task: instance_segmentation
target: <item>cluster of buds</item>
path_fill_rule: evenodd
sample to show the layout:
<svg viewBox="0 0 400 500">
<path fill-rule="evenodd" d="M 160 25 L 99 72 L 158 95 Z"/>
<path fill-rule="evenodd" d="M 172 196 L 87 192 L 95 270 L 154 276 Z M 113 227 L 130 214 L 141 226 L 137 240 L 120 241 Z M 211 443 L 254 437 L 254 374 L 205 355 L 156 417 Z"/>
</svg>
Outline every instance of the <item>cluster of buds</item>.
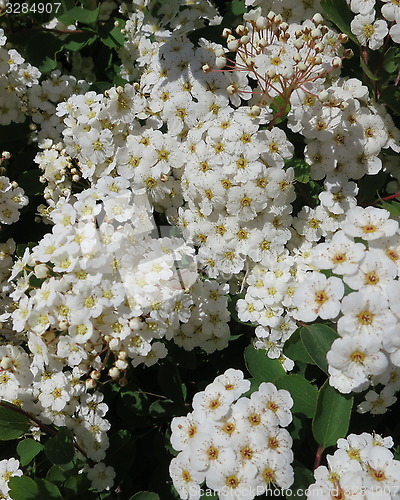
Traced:
<svg viewBox="0 0 400 500">
<path fill-rule="evenodd" d="M 261 95 L 259 104 L 268 104 L 278 96 L 282 96 L 286 102 L 295 89 L 303 88 L 306 83 L 310 82 L 325 81 L 327 75 L 333 70 L 341 67 L 343 57 L 351 57 L 351 51 L 343 50 L 342 46 L 348 39 L 347 35 L 340 34 L 336 35 L 327 27 L 322 24 L 323 20 L 321 14 L 316 14 L 311 21 L 305 21 L 302 25 L 294 24 L 290 25 L 283 21 L 282 17 L 271 12 L 265 17 L 260 14 L 260 8 L 250 12 L 243 17 L 247 24 L 236 27 L 235 34 L 229 29 L 225 29 L 223 35 L 227 40 L 228 53 L 223 49 L 216 49 L 216 68 L 223 71 L 240 71 L 256 82 L 257 88 L 254 92 Z M 227 90 L 229 94 L 241 91 L 231 84 Z M 229 56 L 232 52 L 237 55 L 230 60 Z"/>
</svg>

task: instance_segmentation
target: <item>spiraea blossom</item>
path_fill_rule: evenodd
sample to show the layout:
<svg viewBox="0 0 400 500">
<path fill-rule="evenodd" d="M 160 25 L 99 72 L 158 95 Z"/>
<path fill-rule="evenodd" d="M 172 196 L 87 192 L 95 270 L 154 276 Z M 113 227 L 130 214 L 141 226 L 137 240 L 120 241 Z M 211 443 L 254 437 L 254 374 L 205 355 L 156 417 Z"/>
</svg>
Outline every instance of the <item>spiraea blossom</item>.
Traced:
<svg viewBox="0 0 400 500">
<path fill-rule="evenodd" d="M 171 444 L 179 453 L 171 462 L 169 470 L 175 487 L 182 499 L 198 500 L 202 493 L 201 486 L 205 482 L 206 487 L 215 491 L 221 499 L 231 499 L 252 498 L 263 493 L 272 485 L 282 488 L 289 488 L 294 479 L 292 465 L 293 455 L 291 450 L 292 440 L 285 428 L 292 420 L 291 409 L 293 402 L 288 391 L 279 390 L 271 383 L 262 383 L 257 391 L 252 393 L 250 398 L 241 396 L 250 388 L 250 382 L 244 379 L 244 375 L 240 370 L 228 369 L 224 374 L 220 375 L 201 392 L 197 393 L 193 399 L 193 412 L 184 417 L 177 417 L 172 420 Z"/>
</svg>

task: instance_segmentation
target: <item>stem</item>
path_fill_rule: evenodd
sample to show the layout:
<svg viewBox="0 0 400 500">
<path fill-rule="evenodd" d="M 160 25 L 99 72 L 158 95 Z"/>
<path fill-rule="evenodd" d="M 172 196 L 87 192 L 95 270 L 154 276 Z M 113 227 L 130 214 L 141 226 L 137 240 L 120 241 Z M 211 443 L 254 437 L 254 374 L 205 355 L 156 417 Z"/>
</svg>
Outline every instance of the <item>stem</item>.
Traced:
<svg viewBox="0 0 400 500">
<path fill-rule="evenodd" d="M 385 201 L 390 201 L 388 200 L 394 199 L 400 197 L 400 192 L 398 192 L 394 194 L 383 198 L 380 200 Z"/>
<path fill-rule="evenodd" d="M 323 446 L 319 446 L 317 450 L 314 465 L 314 470 L 318 468 L 320 465 L 322 457 L 323 451 L 324 453 L 324 448 Z"/>
</svg>

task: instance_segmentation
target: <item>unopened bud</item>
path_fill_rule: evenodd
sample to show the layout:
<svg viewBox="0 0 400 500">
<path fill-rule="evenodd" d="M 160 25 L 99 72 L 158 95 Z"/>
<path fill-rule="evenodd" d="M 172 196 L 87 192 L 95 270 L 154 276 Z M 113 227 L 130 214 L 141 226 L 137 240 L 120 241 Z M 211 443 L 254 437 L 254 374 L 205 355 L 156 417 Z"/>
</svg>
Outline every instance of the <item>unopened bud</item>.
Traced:
<svg viewBox="0 0 400 500">
<path fill-rule="evenodd" d="M 256 25 L 257 29 L 261 30 L 266 28 L 267 26 L 267 19 L 265 17 L 261 16 L 256 20 Z"/>
<path fill-rule="evenodd" d="M 259 116 L 261 112 L 261 108 L 258 106 L 255 105 L 251 107 L 250 111 L 253 116 Z"/>
<path fill-rule="evenodd" d="M 225 39 L 226 38 L 232 34 L 232 30 L 228 28 L 224 28 L 223 33 L 222 31 L 222 35 Z"/>
<path fill-rule="evenodd" d="M 341 33 L 340 35 L 339 33 L 338 39 L 340 43 L 346 43 L 348 40 L 348 35 Z"/>
<path fill-rule="evenodd" d="M 250 38 L 248 35 L 245 35 L 240 38 L 240 43 L 243 45 L 247 44 L 248 42 L 249 44 Z"/>
<path fill-rule="evenodd" d="M 34 266 L 34 272 L 35 276 L 39 279 L 42 279 L 46 277 L 48 273 L 48 269 L 46 265 L 44 264 L 39 264 Z"/>
<path fill-rule="evenodd" d="M 85 385 L 87 390 L 91 390 L 96 388 L 97 384 L 96 380 L 92 379 L 93 378 L 89 378 L 85 380 Z"/>
<path fill-rule="evenodd" d="M 303 63 L 300 63 L 296 65 L 296 67 L 298 70 L 303 72 L 307 70 L 307 65 Z"/>
<path fill-rule="evenodd" d="M 221 69 L 226 66 L 226 62 L 227 62 L 225 57 L 217 57 L 215 63 L 216 68 Z"/>
<path fill-rule="evenodd" d="M 115 366 L 111 368 L 110 368 L 108 372 L 108 374 L 112 379 L 116 379 L 118 378 L 120 374 L 120 370 L 116 367 Z"/>
<path fill-rule="evenodd" d="M 1 359 L 0 366 L 1 368 L 5 370 L 12 368 L 13 364 L 11 357 L 5 356 Z"/>
<path fill-rule="evenodd" d="M 316 13 L 312 18 L 313 23 L 317 26 L 321 24 L 324 20 L 321 14 L 320 13 Z"/>
<path fill-rule="evenodd" d="M 122 371 L 127 369 L 128 365 L 127 361 L 123 360 L 117 360 L 115 363 L 115 365 L 118 369 Z"/>
<path fill-rule="evenodd" d="M 128 383 L 128 381 L 126 377 L 121 377 L 123 378 L 119 379 L 118 383 L 121 387 L 125 387 Z"/>
<path fill-rule="evenodd" d="M 354 55 L 354 53 L 352 49 L 345 49 L 343 53 L 343 57 L 347 59 L 349 59 L 353 57 Z"/>
<path fill-rule="evenodd" d="M 202 66 L 202 68 L 203 72 L 206 73 L 211 72 L 212 70 L 211 66 L 208 63 Z"/>
<path fill-rule="evenodd" d="M 298 53 L 297 53 L 293 56 L 293 60 L 298 63 L 302 60 L 302 58 L 300 54 Z"/>
<path fill-rule="evenodd" d="M 335 68 L 341 68 L 342 64 L 342 61 L 340 57 L 335 57 L 332 61 L 332 66 Z"/>
<path fill-rule="evenodd" d="M 236 93 L 236 88 L 233 84 L 229 85 L 226 89 L 226 90 L 229 95 L 232 95 Z"/>
<path fill-rule="evenodd" d="M 90 373 L 90 377 L 95 380 L 99 380 L 101 376 L 101 372 L 98 370 L 94 370 Z"/>
<path fill-rule="evenodd" d="M 228 42 L 227 45 L 229 51 L 234 52 L 238 49 L 240 45 L 240 41 L 236 39 L 233 40 Z"/>
<path fill-rule="evenodd" d="M 329 93 L 325 90 L 324 90 L 319 93 L 318 97 L 321 102 L 325 102 L 329 97 Z"/>
</svg>

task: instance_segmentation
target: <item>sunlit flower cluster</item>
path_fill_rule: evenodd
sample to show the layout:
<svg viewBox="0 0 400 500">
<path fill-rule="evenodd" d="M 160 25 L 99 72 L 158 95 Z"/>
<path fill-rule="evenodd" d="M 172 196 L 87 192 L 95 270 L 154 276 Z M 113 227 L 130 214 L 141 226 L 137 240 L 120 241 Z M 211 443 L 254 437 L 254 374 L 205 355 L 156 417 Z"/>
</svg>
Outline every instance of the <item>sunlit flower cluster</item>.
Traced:
<svg viewBox="0 0 400 500">
<path fill-rule="evenodd" d="M 293 454 L 291 450 L 292 440 L 286 428 L 292 420 L 291 409 L 293 402 L 288 391 L 278 389 L 271 383 L 262 383 L 257 391 L 253 392 L 249 398 L 242 396 L 251 386 L 240 370 L 228 369 L 224 374 L 220 375 L 201 392 L 197 393 L 192 400 L 193 412 L 183 417 L 175 417 L 172 421 L 171 445 L 179 454 L 171 461 L 170 472 L 174 485 L 182 499 L 197 500 L 201 497 L 201 486 L 204 482 L 207 487 L 217 492 L 220 499 L 232 499 L 253 498 L 273 485 L 282 488 L 290 488 L 294 478 L 292 466 Z"/>
<path fill-rule="evenodd" d="M 400 484 L 400 462 L 395 459 L 390 449 L 393 445 L 393 439 L 389 437 L 384 438 L 376 434 L 364 433 L 360 435 L 351 434 L 345 439 L 339 439 L 337 443 L 337 449 L 334 454 L 327 456 L 328 466 L 320 466 L 314 471 L 315 483 L 309 486 L 308 490 L 307 499 L 322 498 L 347 498 L 368 499 L 375 498 L 391 500 L 397 498 Z"/>
</svg>

